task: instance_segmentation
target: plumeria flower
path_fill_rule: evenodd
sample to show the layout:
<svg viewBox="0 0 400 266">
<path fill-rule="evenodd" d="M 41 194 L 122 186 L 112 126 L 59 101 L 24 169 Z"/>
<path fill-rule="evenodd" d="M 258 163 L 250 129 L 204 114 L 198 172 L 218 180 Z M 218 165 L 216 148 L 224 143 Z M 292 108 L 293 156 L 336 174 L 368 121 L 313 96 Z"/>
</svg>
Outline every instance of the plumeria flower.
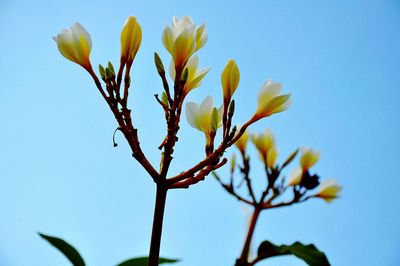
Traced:
<svg viewBox="0 0 400 266">
<path fill-rule="evenodd" d="M 319 191 L 315 196 L 323 199 L 327 202 L 331 202 L 334 199 L 338 197 L 340 192 L 341 192 L 342 188 L 341 186 L 337 184 L 336 180 L 332 179 L 328 179 L 323 181 L 320 186 Z"/>
<path fill-rule="evenodd" d="M 130 64 L 132 63 L 140 46 L 142 38 L 142 33 L 141 28 L 135 17 L 131 16 L 126 21 L 121 33 L 121 60 Z"/>
<path fill-rule="evenodd" d="M 218 110 L 214 105 L 213 99 L 210 95 L 204 99 L 204 101 L 199 105 L 193 102 L 188 102 L 186 105 L 186 117 L 189 124 L 193 127 L 204 133 L 206 138 L 206 153 L 212 152 L 214 138 L 216 133 L 217 129 L 222 126 L 222 111 L 223 113 L 222 105 Z"/>
<path fill-rule="evenodd" d="M 301 182 L 303 174 L 303 172 L 301 168 L 297 168 L 292 171 L 292 172 L 289 176 L 288 181 L 288 185 L 293 186 L 299 185 Z"/>
<path fill-rule="evenodd" d="M 217 128 L 221 127 L 222 123 L 221 121 L 222 113 L 222 108 L 217 109 L 214 105 L 213 99 L 211 96 L 207 96 L 204 100 L 200 105 L 194 102 L 190 102 L 186 103 L 186 117 L 189 124 L 193 127 L 207 134 L 211 132 L 216 132 Z"/>
<path fill-rule="evenodd" d="M 172 26 L 166 26 L 163 33 L 162 38 L 163 43 L 165 47 L 171 55 L 175 64 L 178 69 L 182 69 L 187 60 L 198 50 L 204 46 L 206 42 L 208 37 L 206 28 L 204 23 L 197 28 L 192 19 L 188 16 L 184 16 L 184 17 L 180 19 L 174 16 Z"/>
<path fill-rule="evenodd" d="M 186 95 L 192 90 L 195 88 L 199 87 L 201 85 L 201 81 L 206 75 L 210 70 L 210 68 L 208 68 L 198 69 L 199 59 L 197 55 L 195 55 L 190 58 L 184 68 L 188 70 L 188 73 L 187 80 L 183 88 L 183 94 Z M 170 77 L 171 75 L 172 80 L 175 80 L 175 66 L 173 61 L 171 61 L 171 63 L 169 67 Z"/>
<path fill-rule="evenodd" d="M 237 88 L 240 80 L 240 73 L 237 65 L 235 61 L 233 60 L 228 60 L 228 61 L 221 75 L 221 82 L 223 90 L 224 103 L 228 104 L 231 100 L 232 96 Z"/>
<path fill-rule="evenodd" d="M 247 129 L 243 134 L 235 143 L 236 147 L 239 149 L 242 154 L 245 154 L 246 149 L 248 140 L 248 134 L 249 136 Z"/>
<path fill-rule="evenodd" d="M 266 163 L 269 168 L 271 168 L 275 166 L 278 156 L 278 149 L 277 151 L 276 147 L 273 147 L 268 151 L 267 156 Z"/>
<path fill-rule="evenodd" d="M 251 139 L 254 144 L 259 152 L 264 161 L 266 161 L 266 158 L 268 153 L 271 149 L 275 147 L 275 138 L 272 131 L 269 128 L 262 133 L 257 134 L 253 134 L 251 135 Z"/>
<path fill-rule="evenodd" d="M 263 86 L 260 90 L 258 97 L 258 106 L 254 115 L 253 120 L 255 121 L 260 119 L 271 115 L 277 113 L 287 110 L 290 106 L 291 103 L 290 98 L 290 94 L 281 95 L 282 87 L 281 83 L 275 83 L 271 80 L 268 80 Z"/>
<path fill-rule="evenodd" d="M 312 166 L 316 164 L 320 156 L 320 152 L 318 151 L 316 151 L 311 148 L 303 148 L 301 152 L 300 160 L 300 164 L 303 170 L 304 171 L 305 171 L 309 170 Z"/>
<path fill-rule="evenodd" d="M 75 22 L 69 29 L 65 29 L 59 34 L 53 38 L 57 43 L 58 48 L 60 52 L 63 56 L 69 60 L 78 64 L 88 70 L 91 69 L 91 65 L 89 57 L 92 46 L 92 42 L 91 38 L 89 34 L 81 24 Z"/>
</svg>

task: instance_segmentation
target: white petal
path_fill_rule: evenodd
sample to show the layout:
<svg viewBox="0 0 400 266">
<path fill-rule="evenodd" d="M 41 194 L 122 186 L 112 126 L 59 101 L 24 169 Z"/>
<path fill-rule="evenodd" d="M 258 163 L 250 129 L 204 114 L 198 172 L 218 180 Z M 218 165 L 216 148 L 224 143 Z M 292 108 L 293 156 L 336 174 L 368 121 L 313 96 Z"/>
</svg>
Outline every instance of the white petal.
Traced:
<svg viewBox="0 0 400 266">
<path fill-rule="evenodd" d="M 258 103 L 260 104 L 263 100 L 268 99 L 270 99 L 280 94 L 282 90 L 282 86 L 281 83 L 275 83 L 271 80 L 268 80 L 262 87 L 258 95 Z"/>
<path fill-rule="evenodd" d="M 188 123 L 193 127 L 201 131 L 202 131 L 201 125 L 199 123 L 199 106 L 197 103 L 193 102 L 187 102 L 185 108 L 185 112 Z"/>
<path fill-rule="evenodd" d="M 199 113 L 201 114 L 206 113 L 211 114 L 212 110 L 214 106 L 214 102 L 212 96 L 207 96 L 203 101 L 201 104 L 199 108 Z"/>
<path fill-rule="evenodd" d="M 172 81 L 175 81 L 175 74 L 176 76 L 175 68 L 175 64 L 172 58 L 171 61 L 169 65 L 169 73 Z"/>
</svg>

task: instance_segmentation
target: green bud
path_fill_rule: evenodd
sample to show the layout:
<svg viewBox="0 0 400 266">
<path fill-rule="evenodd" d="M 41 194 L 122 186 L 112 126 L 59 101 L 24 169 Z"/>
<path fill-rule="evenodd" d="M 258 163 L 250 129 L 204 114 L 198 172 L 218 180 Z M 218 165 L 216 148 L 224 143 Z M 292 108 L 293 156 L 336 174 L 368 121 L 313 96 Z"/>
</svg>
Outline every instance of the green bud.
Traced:
<svg viewBox="0 0 400 266">
<path fill-rule="evenodd" d="M 114 68 L 111 62 L 109 60 L 108 64 L 108 68 L 110 72 L 114 77 L 115 79 L 115 73 Z"/>
<path fill-rule="evenodd" d="M 166 93 L 164 92 L 162 92 L 162 98 L 161 99 L 162 103 L 164 103 L 167 107 L 169 103 L 168 104 L 168 99 Z"/>
<path fill-rule="evenodd" d="M 164 66 L 161 59 L 157 53 L 155 51 L 154 55 L 154 59 L 157 70 L 160 75 L 163 75 L 165 72 Z"/>
<path fill-rule="evenodd" d="M 99 72 L 103 81 L 105 81 L 106 77 L 106 72 L 104 68 L 100 63 L 99 65 Z"/>
<path fill-rule="evenodd" d="M 286 159 L 281 168 L 283 168 L 287 166 L 287 165 L 291 163 L 291 161 L 295 158 L 299 151 L 299 149 L 297 149 Z"/>
<path fill-rule="evenodd" d="M 213 131 L 216 132 L 218 127 L 219 121 L 219 116 L 218 111 L 216 107 L 214 107 L 212 111 L 211 122 L 211 126 Z"/>
<path fill-rule="evenodd" d="M 108 80 L 110 80 L 112 75 L 110 69 L 107 67 L 106 66 L 105 72 L 105 76 L 106 80 L 110 81 Z"/>
</svg>

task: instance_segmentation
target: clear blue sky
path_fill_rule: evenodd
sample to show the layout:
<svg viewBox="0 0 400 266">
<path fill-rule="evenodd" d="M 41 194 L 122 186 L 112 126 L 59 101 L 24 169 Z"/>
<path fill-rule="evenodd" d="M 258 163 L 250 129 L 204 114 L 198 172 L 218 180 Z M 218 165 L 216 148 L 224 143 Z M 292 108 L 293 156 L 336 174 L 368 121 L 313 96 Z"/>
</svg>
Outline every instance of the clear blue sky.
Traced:
<svg viewBox="0 0 400 266">
<path fill-rule="evenodd" d="M 282 82 L 285 90 L 293 94 L 293 107 L 288 111 L 266 120 L 252 128 L 257 132 L 271 127 L 276 134 L 281 154 L 286 155 L 297 146 L 310 145 L 322 151 L 321 159 L 315 169 L 322 177 L 334 177 L 344 186 L 343 197 L 331 204 L 316 200 L 294 207 L 276 210 L 263 214 L 256 230 L 256 244 L 265 239 L 284 244 L 300 240 L 305 243 L 314 243 L 327 253 L 333 265 L 393 266 L 400 265 L 400 222 L 399 105 L 400 91 L 400 4 L 397 0 L 273 1 L 112 1 L 24 1 L 0 0 L 0 100 L 0 119 L 2 126 L 0 133 L 0 266 L 55 266 L 69 265 L 64 257 L 37 236 L 37 231 L 63 237 L 79 249 L 90 266 L 110 266 L 130 257 L 147 254 L 150 234 L 155 185 L 132 158 L 124 139 L 118 134 L 119 148 L 112 148 L 112 133 L 116 126 L 114 119 L 86 73 L 76 65 L 61 57 L 51 37 L 75 22 L 83 23 L 93 38 L 92 61 L 94 65 L 109 61 L 118 62 L 120 30 L 126 18 L 132 15 L 137 17 L 143 28 L 143 42 L 133 69 L 133 88 L 130 101 L 143 146 L 155 166 L 159 160 L 158 146 L 164 135 L 163 114 L 152 96 L 162 90 L 152 60 L 154 51 L 158 51 L 167 65 L 169 60 L 161 41 L 162 26 L 170 23 L 172 16 L 191 15 L 197 23 L 206 22 L 209 33 L 209 41 L 199 54 L 201 66 L 212 68 L 201 87 L 188 96 L 190 100 L 199 101 L 210 94 L 221 104 L 220 73 L 228 58 L 235 58 L 241 70 L 241 83 L 236 94 L 237 106 L 236 123 L 241 123 L 253 112 L 258 89 L 268 77 Z M 245 225 L 243 206 L 223 192 L 212 178 L 186 191 L 173 191 L 169 194 L 161 253 L 165 256 L 182 258 L 181 266 L 232 265 L 241 248 Z M 203 136 L 183 121 L 172 172 L 177 173 L 190 166 L 203 156 Z M 302 262 L 290 257 L 272 260 L 261 265 L 301 266 Z M 253 167 L 253 175 L 262 174 L 261 167 Z"/>
</svg>

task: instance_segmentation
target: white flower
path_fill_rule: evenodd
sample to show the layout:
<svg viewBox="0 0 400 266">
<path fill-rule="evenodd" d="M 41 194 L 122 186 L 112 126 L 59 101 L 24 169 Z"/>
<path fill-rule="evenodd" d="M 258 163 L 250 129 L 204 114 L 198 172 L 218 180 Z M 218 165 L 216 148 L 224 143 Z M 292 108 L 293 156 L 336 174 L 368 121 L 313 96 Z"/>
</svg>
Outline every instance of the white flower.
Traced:
<svg viewBox="0 0 400 266">
<path fill-rule="evenodd" d="M 181 69 L 189 58 L 198 50 L 205 45 L 208 37 L 206 29 L 204 23 L 197 28 L 192 19 L 188 16 L 184 16 L 184 17 L 180 19 L 174 16 L 172 26 L 166 26 L 163 33 L 162 39 L 165 47 L 171 55 L 173 59 L 176 66 Z"/>
<path fill-rule="evenodd" d="M 185 95 L 191 91 L 191 90 L 200 86 L 201 85 L 201 81 L 210 70 L 210 68 L 208 68 L 198 69 L 199 59 L 197 55 L 195 55 L 190 58 L 184 68 L 188 70 L 188 73 L 187 80 L 183 88 L 183 94 Z M 175 80 L 175 66 L 173 61 L 171 61 L 169 68 L 169 72 L 172 80 Z"/>
<path fill-rule="evenodd" d="M 302 180 L 303 172 L 301 168 L 297 168 L 292 171 L 292 172 L 289 176 L 288 181 L 288 185 L 292 186 L 296 186 L 296 185 L 300 184 L 301 180 Z"/>
<path fill-rule="evenodd" d="M 221 127 L 222 123 L 221 121 L 222 115 L 222 108 L 217 109 L 214 105 L 213 99 L 211 96 L 207 96 L 204 100 L 200 105 L 194 102 L 190 102 L 186 103 L 186 117 L 189 124 L 193 127 L 207 134 L 211 133 L 215 133 L 218 127 Z"/>
<path fill-rule="evenodd" d="M 251 140 L 256 147 L 264 159 L 267 154 L 269 150 L 275 147 L 275 138 L 273 133 L 270 129 L 266 129 L 263 133 L 255 134 L 251 134 Z"/>
<path fill-rule="evenodd" d="M 307 147 L 309 148 L 303 148 L 301 151 L 300 161 L 300 165 L 302 166 L 303 171 L 305 171 L 309 170 L 312 166 L 316 164 L 320 156 L 320 152 L 319 151 L 315 151 L 311 148 Z"/>
<path fill-rule="evenodd" d="M 337 184 L 336 180 L 332 179 L 328 179 L 323 181 L 320 186 L 319 191 L 315 196 L 323 199 L 328 202 L 330 202 L 334 199 L 338 197 L 340 192 L 341 192 L 342 188 L 341 186 Z"/>
<path fill-rule="evenodd" d="M 90 69 L 91 67 L 89 58 L 92 45 L 91 37 L 81 24 L 75 22 L 69 29 L 65 29 L 59 34 L 53 38 L 57 43 L 58 48 L 61 54 L 66 58 L 80 65 L 86 69 Z"/>
<path fill-rule="evenodd" d="M 260 90 L 258 97 L 258 106 L 254 115 L 254 119 L 258 119 L 272 115 L 272 114 L 281 112 L 287 110 L 290 106 L 291 103 L 290 98 L 290 94 L 281 95 L 282 87 L 281 83 L 275 83 L 271 80 L 268 80 L 263 86 Z"/>
</svg>

